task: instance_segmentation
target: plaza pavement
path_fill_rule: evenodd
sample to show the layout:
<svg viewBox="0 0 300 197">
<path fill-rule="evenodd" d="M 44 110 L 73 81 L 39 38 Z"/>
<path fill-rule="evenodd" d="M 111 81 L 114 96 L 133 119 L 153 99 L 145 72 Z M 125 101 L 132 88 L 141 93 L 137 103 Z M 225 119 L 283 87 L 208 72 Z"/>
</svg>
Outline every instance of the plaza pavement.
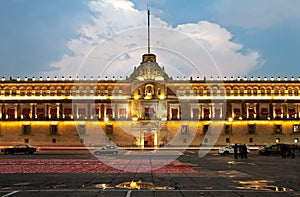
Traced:
<svg viewBox="0 0 300 197">
<path fill-rule="evenodd" d="M 97 159 L 88 152 L 84 151 L 58 153 L 45 151 L 34 155 L 0 155 L 0 196 L 106 196 L 122 196 L 126 197 L 135 196 L 214 196 L 300 196 L 300 154 L 296 155 L 295 159 L 288 158 L 284 159 L 279 156 L 260 156 L 256 152 L 252 152 L 247 159 L 235 159 L 231 156 L 227 157 L 218 155 L 214 153 L 210 153 L 203 157 L 199 157 L 197 152 L 191 151 L 180 154 L 175 159 L 174 152 L 168 158 L 168 154 L 154 155 L 149 152 L 138 152 L 138 154 L 122 153 L 115 157 L 107 156 Z M 119 169 L 114 169 L 108 161 L 123 167 Z M 143 166 L 150 166 L 150 171 L 143 171 Z M 131 166 L 131 170 L 123 171 Z M 156 167 L 162 164 L 161 168 Z"/>
</svg>

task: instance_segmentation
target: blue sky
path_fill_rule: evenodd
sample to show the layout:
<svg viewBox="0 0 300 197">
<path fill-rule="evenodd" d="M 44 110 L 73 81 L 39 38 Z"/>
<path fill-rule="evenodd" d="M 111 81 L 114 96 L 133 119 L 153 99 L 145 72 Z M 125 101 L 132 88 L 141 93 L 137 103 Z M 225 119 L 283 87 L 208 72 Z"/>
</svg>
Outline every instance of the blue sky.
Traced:
<svg viewBox="0 0 300 197">
<path fill-rule="evenodd" d="M 144 12 L 148 3 L 151 10 L 151 18 L 153 26 L 166 26 L 199 40 L 204 40 L 208 49 L 215 58 L 218 66 L 224 70 L 230 70 L 232 64 L 232 72 L 226 72 L 224 75 L 283 77 L 300 76 L 300 52 L 299 48 L 300 44 L 300 12 L 296 9 L 300 7 L 300 2 L 296 0 L 258 0 L 248 1 L 242 0 L 238 1 L 228 0 L 219 1 L 215 0 L 145 0 L 121 1 L 117 0 L 111 1 L 101 0 L 97 1 L 79 0 L 0 0 L 0 63 L 1 75 L 6 77 L 50 75 L 67 75 L 70 68 L 75 70 L 72 75 L 78 74 L 78 68 L 86 55 L 95 45 L 104 46 L 103 41 L 116 34 L 135 27 L 145 26 Z M 164 64 L 173 64 L 166 59 L 161 59 Z M 212 38 L 201 38 L 207 34 L 215 36 Z M 230 52 L 224 52 L 230 45 Z M 112 48 L 116 49 L 118 47 L 115 43 Z M 219 43 L 214 47 L 215 39 Z M 206 34 L 201 33 L 207 28 Z M 127 61 L 131 64 L 135 61 Z M 130 42 L 126 40 L 126 45 Z"/>
</svg>

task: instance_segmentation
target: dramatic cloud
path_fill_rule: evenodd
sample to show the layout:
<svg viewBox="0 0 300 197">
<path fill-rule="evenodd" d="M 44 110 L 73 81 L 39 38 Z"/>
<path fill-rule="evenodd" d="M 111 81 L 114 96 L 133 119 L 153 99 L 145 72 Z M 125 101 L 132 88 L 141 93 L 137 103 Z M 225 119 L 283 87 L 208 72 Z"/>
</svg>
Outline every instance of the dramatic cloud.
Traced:
<svg viewBox="0 0 300 197">
<path fill-rule="evenodd" d="M 132 71 L 141 61 L 141 55 L 147 52 L 147 16 L 146 11 L 140 11 L 134 8 L 133 3 L 127 0 L 99 0 L 90 2 L 93 23 L 83 25 L 79 32 L 78 38 L 72 40 L 67 43 L 68 47 L 72 52 L 72 55 L 64 55 L 60 61 L 54 63 L 50 65 L 56 68 L 54 72 L 44 74 L 52 76 L 102 76 L 100 77 L 109 76 L 124 77 L 129 75 Z M 206 21 L 201 21 L 197 23 L 183 24 L 173 28 L 165 22 L 158 18 L 151 15 L 151 52 L 156 54 L 159 65 L 165 68 L 168 73 L 172 76 L 217 76 L 244 75 L 262 64 L 259 54 L 257 52 L 245 49 L 241 44 L 233 42 L 231 33 L 227 30 L 219 25 Z"/>
</svg>

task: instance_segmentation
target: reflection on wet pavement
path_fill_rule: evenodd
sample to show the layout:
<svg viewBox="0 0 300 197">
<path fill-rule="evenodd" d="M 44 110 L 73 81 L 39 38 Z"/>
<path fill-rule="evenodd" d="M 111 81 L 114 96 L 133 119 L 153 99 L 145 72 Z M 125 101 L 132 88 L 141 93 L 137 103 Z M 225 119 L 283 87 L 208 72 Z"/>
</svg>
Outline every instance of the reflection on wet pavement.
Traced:
<svg viewBox="0 0 300 197">
<path fill-rule="evenodd" d="M 100 184 L 96 184 L 95 187 L 100 189 L 115 188 L 124 189 L 133 190 L 137 189 L 138 190 L 142 189 L 153 190 L 172 190 L 176 189 L 174 187 L 166 186 L 155 186 L 154 183 L 150 182 L 143 182 L 142 180 L 136 181 L 132 180 L 132 181 L 125 182 L 117 184 L 115 187 L 111 186 L 109 186 L 109 184 L 102 183 Z"/>
<path fill-rule="evenodd" d="M 247 162 L 237 161 L 233 160 L 235 161 L 228 161 L 227 164 L 231 165 L 235 165 L 244 164 L 256 166 L 255 165 L 254 163 Z"/>
<path fill-rule="evenodd" d="M 273 181 L 265 180 L 255 180 L 253 181 L 238 181 L 239 185 L 239 186 L 235 187 L 238 189 L 251 190 L 271 191 L 280 192 L 291 192 L 294 190 L 287 188 L 274 185 L 268 185 L 269 183 L 273 183 Z"/>
</svg>

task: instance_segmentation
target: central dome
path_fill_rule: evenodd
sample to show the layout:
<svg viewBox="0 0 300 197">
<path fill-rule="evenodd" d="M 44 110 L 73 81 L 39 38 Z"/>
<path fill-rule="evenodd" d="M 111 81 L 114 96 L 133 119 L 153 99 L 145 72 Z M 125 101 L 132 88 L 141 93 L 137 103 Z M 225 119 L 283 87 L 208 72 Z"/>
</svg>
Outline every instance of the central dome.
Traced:
<svg viewBox="0 0 300 197">
<path fill-rule="evenodd" d="M 135 66 L 134 71 L 130 76 L 130 79 L 135 80 L 135 79 L 138 80 L 142 81 L 149 80 L 159 81 L 168 80 L 169 78 L 164 69 L 160 67 L 156 61 L 156 55 L 148 53 L 143 55 L 141 64 L 136 68 Z"/>
</svg>

